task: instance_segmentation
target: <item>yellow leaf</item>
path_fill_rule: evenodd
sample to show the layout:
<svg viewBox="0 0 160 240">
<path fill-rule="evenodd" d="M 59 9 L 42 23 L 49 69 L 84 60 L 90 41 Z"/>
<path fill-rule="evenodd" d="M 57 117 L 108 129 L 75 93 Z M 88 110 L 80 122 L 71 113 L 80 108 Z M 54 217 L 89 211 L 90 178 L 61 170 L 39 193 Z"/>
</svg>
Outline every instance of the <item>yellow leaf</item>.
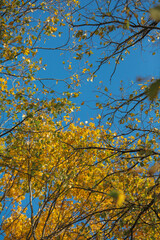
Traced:
<svg viewBox="0 0 160 240">
<path fill-rule="evenodd" d="M 70 70 L 72 70 L 72 68 L 70 64 L 68 68 Z"/>
<path fill-rule="evenodd" d="M 2 91 L 6 90 L 5 89 L 5 85 L 2 85 L 1 88 Z"/>
<path fill-rule="evenodd" d="M 24 54 L 27 55 L 30 53 L 29 49 L 27 47 L 24 51 Z"/>
<path fill-rule="evenodd" d="M 124 191 L 113 189 L 115 190 L 113 190 L 109 193 L 109 197 L 110 195 L 116 203 L 117 208 L 118 207 L 122 206 L 122 204 L 123 204 L 125 200 L 125 196 L 123 192 Z"/>
<path fill-rule="evenodd" d="M 85 67 L 82 72 L 83 73 L 85 73 L 87 70 Z"/>
<path fill-rule="evenodd" d="M 121 191 L 120 191 L 118 196 L 116 205 L 119 207 L 122 206 L 125 200 L 125 196 L 123 192 Z"/>
</svg>

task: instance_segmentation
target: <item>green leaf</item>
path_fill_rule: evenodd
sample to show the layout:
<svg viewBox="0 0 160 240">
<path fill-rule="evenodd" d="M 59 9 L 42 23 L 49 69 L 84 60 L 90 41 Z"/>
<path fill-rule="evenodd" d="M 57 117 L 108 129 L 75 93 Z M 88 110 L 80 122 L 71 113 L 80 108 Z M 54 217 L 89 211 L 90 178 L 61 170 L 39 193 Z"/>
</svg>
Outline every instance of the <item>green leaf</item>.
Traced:
<svg viewBox="0 0 160 240">
<path fill-rule="evenodd" d="M 119 195 L 119 191 L 114 189 L 115 190 L 110 191 L 109 196 L 115 199 L 117 199 Z"/>
<path fill-rule="evenodd" d="M 158 95 L 160 88 L 160 79 L 156 79 L 158 80 L 155 80 L 155 82 L 151 83 L 147 90 L 146 89 L 146 94 L 149 98 L 150 101 L 153 101 Z"/>
<path fill-rule="evenodd" d="M 155 7 L 150 9 L 150 14 L 151 18 L 157 22 L 159 22 L 160 20 L 160 5 L 159 5 Z"/>
</svg>

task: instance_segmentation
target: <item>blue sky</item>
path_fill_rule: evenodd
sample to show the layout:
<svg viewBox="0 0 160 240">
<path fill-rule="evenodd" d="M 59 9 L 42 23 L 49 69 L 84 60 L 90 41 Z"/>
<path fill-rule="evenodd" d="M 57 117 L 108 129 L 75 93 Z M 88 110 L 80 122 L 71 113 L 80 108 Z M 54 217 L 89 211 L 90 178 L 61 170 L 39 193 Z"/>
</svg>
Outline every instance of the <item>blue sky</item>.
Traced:
<svg viewBox="0 0 160 240">
<path fill-rule="evenodd" d="M 144 40 L 141 48 L 140 44 L 129 49 L 131 54 L 125 56 L 124 61 L 120 62 L 113 77 L 110 83 L 110 78 L 113 71 L 115 65 L 113 60 L 111 60 L 111 64 L 106 64 L 102 65 L 101 69 L 96 73 L 97 76 L 92 83 L 87 81 L 87 76 L 84 75 L 82 79 L 80 79 L 81 86 L 76 89 L 81 92 L 80 96 L 77 98 L 73 98 L 73 102 L 82 107 L 80 112 L 74 113 L 75 119 L 79 118 L 83 121 L 89 121 L 89 119 L 96 116 L 97 112 L 93 110 L 98 99 L 95 98 L 97 87 L 102 87 L 102 88 L 106 86 L 113 95 L 119 95 L 120 81 L 123 81 L 126 91 L 130 91 L 130 84 L 132 80 L 135 84 L 134 87 L 138 89 L 137 77 L 142 77 L 149 79 L 153 76 L 158 79 L 160 75 L 160 63 L 159 59 L 160 53 L 159 47 L 160 41 L 158 39 L 156 43 L 152 43 L 147 40 Z M 38 57 L 42 57 L 42 63 L 47 64 L 46 71 L 42 70 L 36 75 L 41 78 L 45 78 L 63 79 L 68 78 L 77 71 L 84 66 L 84 60 L 73 60 L 73 54 L 72 52 L 57 50 L 38 50 Z M 57 48 L 64 45 L 68 41 L 69 32 L 67 26 L 58 28 L 58 31 L 63 32 L 59 38 L 57 33 L 55 33 L 56 37 L 49 37 L 43 36 L 40 42 L 39 46 L 43 46 L 47 48 Z M 48 80 L 44 81 L 45 85 L 52 88 L 58 92 L 68 91 L 68 89 L 64 83 L 60 81 L 57 85 L 55 80 L 46 81 Z M 82 5 L 89 3 L 88 7 L 91 12 L 95 7 L 95 1 L 80 1 Z M 89 57 L 94 64 L 98 60 L 99 52 L 94 49 L 94 54 Z M 73 62 L 72 71 L 67 69 L 70 62 Z M 44 45 L 41 44 L 45 37 L 47 39 Z M 144 3 L 149 7 L 150 2 Z M 112 1 L 113 5 L 111 8 L 117 3 Z M 92 40 L 97 40 L 98 43 L 100 41 L 95 38 Z M 84 9 L 82 9 L 82 12 L 86 13 Z M 153 51 L 157 54 L 152 55 Z M 66 64 L 61 63 L 65 60 Z M 37 12 L 33 13 L 33 17 Z M 83 27 L 83 31 L 85 31 L 85 27 Z M 72 43 L 72 35 L 70 40 Z M 84 102 L 83 106 L 80 105 Z M 99 83 L 102 81 L 104 83 Z M 44 17 L 46 16 L 44 13 Z M 67 5 L 66 10 L 67 12 Z"/>
<path fill-rule="evenodd" d="M 97 87 L 106 86 L 113 95 L 119 95 L 120 81 L 122 80 L 127 92 L 131 89 L 129 87 L 132 80 L 135 84 L 134 87 L 138 89 L 138 82 L 136 81 L 137 77 L 146 77 L 144 78 L 149 79 L 153 76 L 158 78 L 160 74 L 160 64 L 159 57 L 160 51 L 157 50 L 158 48 L 156 44 L 147 42 L 144 46 L 144 49 L 141 49 L 139 45 L 136 50 L 134 46 L 130 51 L 130 54 L 125 57 L 123 61 L 120 62 L 113 77 L 110 83 L 110 77 L 113 71 L 114 67 L 114 61 L 111 61 L 111 64 L 106 64 L 102 66 L 93 82 L 88 82 L 84 75 L 81 85 L 78 89 L 81 93 L 79 97 L 72 100 L 79 106 L 83 101 L 85 102 L 83 106 L 81 106 L 81 111 L 75 114 L 75 119 L 79 118 L 83 121 L 89 121 L 89 119 L 96 116 L 97 112 L 93 108 L 97 99 L 95 98 L 96 92 Z M 61 79 L 69 77 L 72 72 L 67 69 L 67 65 L 62 64 L 63 60 L 67 61 L 72 62 L 71 54 L 64 54 L 60 56 L 61 52 L 60 50 L 53 51 L 39 50 L 38 56 L 42 57 L 43 60 L 43 64 L 47 64 L 46 70 L 41 70 L 39 76 L 42 77 L 46 77 L 50 78 Z M 68 90 L 62 81 L 55 85 L 55 81 L 45 81 L 45 84 L 52 87 L 60 92 Z M 51 39 L 44 45 L 47 47 L 56 47 L 64 42 L 63 34 L 61 38 L 57 37 Z M 76 71 L 84 64 L 78 61 L 74 63 L 73 67 Z M 93 61 L 97 61 L 98 56 L 95 54 L 91 56 Z M 157 54 L 152 55 L 153 51 Z M 102 81 L 104 83 L 99 83 Z"/>
</svg>

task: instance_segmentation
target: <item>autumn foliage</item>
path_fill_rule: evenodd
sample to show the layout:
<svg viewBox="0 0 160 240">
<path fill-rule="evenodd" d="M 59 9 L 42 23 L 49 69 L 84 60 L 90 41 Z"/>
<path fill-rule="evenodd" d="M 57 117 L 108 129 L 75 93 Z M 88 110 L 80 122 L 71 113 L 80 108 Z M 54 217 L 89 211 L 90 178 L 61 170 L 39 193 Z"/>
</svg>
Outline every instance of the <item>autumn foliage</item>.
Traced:
<svg viewBox="0 0 160 240">
<path fill-rule="evenodd" d="M 133 46 L 143 44 L 143 40 L 150 39 L 150 45 L 159 39 L 159 8 L 158 1 L 115 1 L 94 1 L 85 5 L 76 0 L 22 1 L 15 0 L 1 1 L 0 5 L 1 10 L 0 27 L 0 134 L 0 236 L 7 240 L 40 240 L 51 239 L 55 240 L 116 239 L 160 239 L 160 216 L 159 212 L 160 190 L 159 178 L 160 158 L 159 143 L 160 137 L 159 124 L 160 120 L 159 107 L 159 95 L 160 80 L 156 78 L 148 79 L 138 78 L 139 84 L 132 92 L 125 93 L 125 89 L 121 87 L 119 96 L 114 96 L 105 85 L 102 87 L 98 86 L 95 106 L 97 116 L 92 118 L 89 123 L 75 118 L 72 113 L 81 109 L 72 101 L 80 96 L 79 90 L 84 79 L 91 82 L 98 77 L 98 72 L 105 63 L 109 64 L 113 59 L 115 64 L 110 80 L 114 81 L 113 77 L 118 64 L 129 54 Z M 44 51 L 59 51 L 66 54 L 63 63 L 71 76 L 62 80 L 40 76 L 45 68 L 42 51 Z M 65 39 L 61 46 L 46 47 L 45 42 L 56 37 Z M 62 82 L 59 92 L 55 86 Z M 45 80 L 51 81 L 54 85 L 47 85 Z M 93 60 L 92 55 L 97 56 L 97 61 Z M 81 66 L 75 70 L 75 64 Z M 82 101 L 81 107 L 86 103 Z"/>
<path fill-rule="evenodd" d="M 3 157 L 1 157 L 1 172 L 3 173 L 1 177 L 1 188 L 4 193 L 6 205 L 1 204 L 1 209 L 8 207 L 5 216 L 11 211 L 11 216 L 3 219 L 3 230 L 6 235 L 5 239 L 78 239 L 98 237 L 99 239 L 116 237 L 118 240 L 120 228 L 124 228 L 121 234 L 121 239 L 126 237 L 133 231 L 133 236 L 141 236 L 149 240 L 151 235 L 155 234 L 155 220 L 158 207 L 159 189 L 154 180 L 148 172 L 148 165 L 151 159 L 141 152 L 138 156 L 134 151 L 138 152 L 135 144 L 130 151 L 134 154 L 127 152 L 121 155 L 118 146 L 121 142 L 124 150 L 128 143 L 126 138 L 121 137 L 118 144 L 115 138 L 115 134 L 109 133 L 102 127 L 96 128 L 93 122 L 87 126 L 79 126 L 71 123 L 67 130 L 58 130 L 53 118 L 46 116 L 42 118 L 37 116 L 32 120 L 26 121 L 25 124 L 18 128 L 13 138 L 6 139 L 8 145 L 7 149 L 3 151 Z M 143 161 L 145 167 L 138 168 L 138 164 Z M 152 229 L 147 221 L 153 224 Z"/>
</svg>

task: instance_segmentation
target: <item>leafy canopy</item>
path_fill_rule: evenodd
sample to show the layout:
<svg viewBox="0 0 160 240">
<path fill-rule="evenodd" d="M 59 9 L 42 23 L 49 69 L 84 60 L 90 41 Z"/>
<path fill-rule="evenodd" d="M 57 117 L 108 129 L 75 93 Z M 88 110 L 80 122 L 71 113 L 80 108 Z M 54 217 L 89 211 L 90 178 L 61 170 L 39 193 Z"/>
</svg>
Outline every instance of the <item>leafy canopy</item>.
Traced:
<svg viewBox="0 0 160 240">
<path fill-rule="evenodd" d="M 159 127 L 160 118 L 159 109 L 159 92 L 160 82 L 157 77 L 149 79 L 139 78 L 139 88 L 129 90 L 127 94 L 122 86 L 118 97 L 108 91 L 107 84 L 103 81 L 103 87 L 98 86 L 96 100 L 97 119 L 86 123 L 75 121 L 71 113 L 79 108 L 71 100 L 79 95 L 79 89 L 84 80 L 92 81 L 98 79 L 98 72 L 104 64 L 110 64 L 114 61 L 114 66 L 110 80 L 114 81 L 114 74 L 118 65 L 129 54 L 140 45 L 145 46 L 148 41 L 151 46 L 159 41 L 159 1 L 145 1 L 141 0 L 123 1 L 85 1 L 70 0 L 64 1 L 58 0 L 36 1 L 2 0 L 0 4 L 0 75 L 0 118 L 0 203 L 1 223 L 0 234 L 6 240 L 17 239 L 15 240 L 32 239 L 37 240 L 54 239 L 159 239 L 160 218 L 159 213 L 159 170 L 160 166 L 159 159 L 160 154 L 159 147 L 160 134 Z M 42 63 L 41 53 L 46 50 L 51 51 L 59 50 L 61 54 L 66 53 L 63 64 L 68 69 L 69 77 L 64 80 L 41 77 L 42 71 L 48 68 Z M 45 42 L 55 37 L 64 39 L 64 43 L 60 46 L 46 47 Z M 58 91 L 54 85 L 46 85 L 46 80 L 57 83 L 62 82 L 63 89 Z M 153 51 L 153 56 L 157 53 Z"/>
</svg>

